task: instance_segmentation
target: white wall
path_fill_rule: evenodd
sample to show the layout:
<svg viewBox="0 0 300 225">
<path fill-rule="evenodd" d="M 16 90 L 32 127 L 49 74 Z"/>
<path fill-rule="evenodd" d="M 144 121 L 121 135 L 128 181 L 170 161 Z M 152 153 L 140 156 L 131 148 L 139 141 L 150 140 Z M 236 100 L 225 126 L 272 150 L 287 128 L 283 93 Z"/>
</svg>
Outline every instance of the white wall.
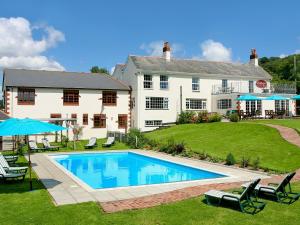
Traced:
<svg viewBox="0 0 300 225">
<path fill-rule="evenodd" d="M 35 90 L 36 96 L 34 105 L 18 105 L 17 98 L 17 88 L 11 88 L 10 95 L 10 104 L 9 116 L 17 118 L 26 118 L 26 117 L 35 119 L 50 118 L 50 114 L 61 114 L 63 118 L 71 118 L 71 114 L 77 114 L 77 122 L 79 125 L 84 127 L 82 139 L 87 139 L 94 136 L 100 138 L 106 137 L 108 131 L 118 131 L 125 132 L 125 129 L 118 129 L 118 114 L 129 114 L 129 91 L 117 91 L 117 106 L 103 106 L 101 98 L 102 98 L 102 90 L 79 90 L 80 99 L 79 100 L 79 106 L 63 106 L 63 89 L 36 88 Z M 93 128 L 93 114 L 106 114 L 106 128 Z M 88 125 L 82 125 L 82 116 L 87 113 L 88 115 Z M 72 131 L 69 132 L 71 135 Z"/>
</svg>

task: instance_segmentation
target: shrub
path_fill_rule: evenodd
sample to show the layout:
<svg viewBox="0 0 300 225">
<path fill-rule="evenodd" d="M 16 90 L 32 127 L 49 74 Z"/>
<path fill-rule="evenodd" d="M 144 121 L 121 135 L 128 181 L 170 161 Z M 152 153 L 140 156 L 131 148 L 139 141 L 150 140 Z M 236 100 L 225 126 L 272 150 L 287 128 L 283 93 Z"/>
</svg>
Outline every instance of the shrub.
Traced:
<svg viewBox="0 0 300 225">
<path fill-rule="evenodd" d="M 128 133 L 127 135 L 126 142 L 130 147 L 135 148 L 142 148 L 148 141 L 144 134 L 140 130 L 135 128 L 131 128 Z"/>
<path fill-rule="evenodd" d="M 216 113 L 211 113 L 213 114 L 209 114 L 208 117 L 208 122 L 220 122 L 222 118 L 222 116 L 220 114 Z"/>
<path fill-rule="evenodd" d="M 175 142 L 175 140 L 173 139 L 168 139 L 167 143 L 161 145 L 159 151 L 164 152 L 170 154 L 181 154 L 185 152 L 186 146 L 185 148 L 185 143 L 183 142 Z"/>
<path fill-rule="evenodd" d="M 226 158 L 226 160 L 225 164 L 228 165 L 233 165 L 237 162 L 236 161 L 232 153 L 229 153 Z"/>
<path fill-rule="evenodd" d="M 253 167 L 256 171 L 259 167 L 260 161 L 260 159 L 258 156 L 255 160 L 254 158 L 253 165 Z"/>
<path fill-rule="evenodd" d="M 195 112 L 191 111 L 184 111 L 186 112 L 181 112 L 178 116 L 177 123 L 180 124 L 185 124 L 194 122 L 196 117 L 195 116 Z"/>
<path fill-rule="evenodd" d="M 241 160 L 241 167 L 244 168 L 248 167 L 250 162 L 250 158 L 248 158 L 243 156 Z"/>
<path fill-rule="evenodd" d="M 204 160 L 208 158 L 210 156 L 204 151 L 203 151 L 199 153 L 198 154 L 200 160 Z"/>
<path fill-rule="evenodd" d="M 232 122 L 238 122 L 239 120 L 239 115 L 236 113 L 231 114 L 229 116 L 229 120 Z"/>
<path fill-rule="evenodd" d="M 208 112 L 206 111 L 202 111 L 198 113 L 197 122 L 198 123 L 203 123 L 208 121 Z"/>
</svg>

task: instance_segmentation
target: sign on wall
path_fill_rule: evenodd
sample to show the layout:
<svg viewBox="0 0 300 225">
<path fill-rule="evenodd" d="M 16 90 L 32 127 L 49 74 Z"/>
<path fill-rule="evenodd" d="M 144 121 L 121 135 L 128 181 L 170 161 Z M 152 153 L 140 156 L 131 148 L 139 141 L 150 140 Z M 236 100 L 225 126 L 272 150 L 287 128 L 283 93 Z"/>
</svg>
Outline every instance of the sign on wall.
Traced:
<svg viewBox="0 0 300 225">
<path fill-rule="evenodd" d="M 257 80 L 256 82 L 256 86 L 259 88 L 266 88 L 267 86 L 267 82 L 264 80 Z"/>
</svg>

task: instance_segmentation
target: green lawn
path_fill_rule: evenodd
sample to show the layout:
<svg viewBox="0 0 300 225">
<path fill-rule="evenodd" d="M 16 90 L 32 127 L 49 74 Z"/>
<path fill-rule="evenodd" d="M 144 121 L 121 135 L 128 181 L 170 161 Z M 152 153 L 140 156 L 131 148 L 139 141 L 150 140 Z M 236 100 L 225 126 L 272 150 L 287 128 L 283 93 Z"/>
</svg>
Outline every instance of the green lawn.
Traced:
<svg viewBox="0 0 300 225">
<path fill-rule="evenodd" d="M 271 119 L 267 120 L 249 120 L 244 122 L 248 122 L 263 123 L 264 123 L 280 125 L 296 129 L 299 131 L 300 131 L 300 119 Z"/>
<path fill-rule="evenodd" d="M 126 211 L 110 214 L 103 213 L 101 209 L 97 203 L 87 203 L 72 205 L 60 206 L 58 207 L 53 204 L 48 193 L 38 181 L 34 178 L 34 191 L 28 193 L 28 179 L 23 183 L 0 184 L 0 224 L 6 225 L 19 224 L 25 225 L 28 224 L 81 224 L 134 225 L 156 225 L 169 224 L 173 225 L 204 224 L 208 225 L 227 224 L 233 225 L 238 224 L 260 224 L 265 225 L 272 224 L 295 225 L 299 223 L 300 219 L 300 201 L 290 205 L 285 205 L 270 201 L 267 201 L 267 206 L 263 211 L 255 215 L 244 214 L 238 211 L 228 208 L 208 206 L 203 201 L 203 196 L 170 204 L 167 204 L 147 209 Z M 300 191 L 300 182 L 293 185 L 296 191 Z"/>
<path fill-rule="evenodd" d="M 253 158 L 259 157 L 261 162 L 260 166 L 279 171 L 291 171 L 300 167 L 300 149 L 284 140 L 280 135 L 277 130 L 263 125 L 252 123 L 208 123 L 206 124 L 192 124 L 178 125 L 173 127 L 152 132 L 147 134 L 148 137 L 158 140 L 164 141 L 169 138 L 173 138 L 176 140 L 183 140 L 192 151 L 199 152 L 205 152 L 213 156 L 225 159 L 227 154 L 231 152 L 238 161 L 244 156 Z"/>
</svg>

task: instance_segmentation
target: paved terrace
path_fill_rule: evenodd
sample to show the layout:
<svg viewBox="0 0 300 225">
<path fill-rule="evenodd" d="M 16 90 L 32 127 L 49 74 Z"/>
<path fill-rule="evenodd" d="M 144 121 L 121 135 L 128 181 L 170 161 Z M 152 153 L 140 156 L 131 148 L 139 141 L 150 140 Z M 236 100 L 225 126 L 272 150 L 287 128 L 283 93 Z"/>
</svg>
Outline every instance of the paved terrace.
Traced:
<svg viewBox="0 0 300 225">
<path fill-rule="evenodd" d="M 266 174 L 233 167 L 230 167 L 199 160 L 185 158 L 152 151 L 136 150 L 127 150 L 129 151 L 178 163 L 185 165 L 229 175 L 229 177 L 214 179 L 181 182 L 139 186 L 131 187 L 126 187 L 107 189 L 93 189 L 68 172 L 59 165 L 49 158 L 49 153 L 35 154 L 31 156 L 33 168 L 39 178 L 47 189 L 52 197 L 55 204 L 58 205 L 73 204 L 91 201 L 100 202 L 103 208 L 107 212 L 112 212 L 127 209 L 142 208 L 180 200 L 200 195 L 210 189 L 223 189 L 236 187 L 243 183 L 257 178 L 261 178 L 265 179 L 269 178 Z M 57 154 L 73 154 L 72 153 L 59 153 Z"/>
</svg>

